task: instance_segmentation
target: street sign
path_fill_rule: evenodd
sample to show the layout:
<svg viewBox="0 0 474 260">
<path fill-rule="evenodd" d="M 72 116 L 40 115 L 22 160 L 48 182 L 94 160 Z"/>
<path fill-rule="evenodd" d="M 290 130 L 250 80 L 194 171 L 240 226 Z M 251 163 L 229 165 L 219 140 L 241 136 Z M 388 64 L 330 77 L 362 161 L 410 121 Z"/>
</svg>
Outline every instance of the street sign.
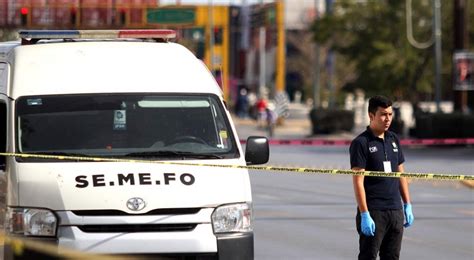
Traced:
<svg viewBox="0 0 474 260">
<path fill-rule="evenodd" d="M 464 91 L 469 90 L 471 91 L 474 90 L 474 52 L 460 51 L 462 52 L 456 52 L 453 57 L 454 65 L 454 90 Z"/>
<path fill-rule="evenodd" d="M 196 13 L 194 8 L 148 8 L 147 11 L 147 23 L 152 24 L 171 24 L 175 25 L 186 24 L 194 24 L 196 17 Z"/>
</svg>

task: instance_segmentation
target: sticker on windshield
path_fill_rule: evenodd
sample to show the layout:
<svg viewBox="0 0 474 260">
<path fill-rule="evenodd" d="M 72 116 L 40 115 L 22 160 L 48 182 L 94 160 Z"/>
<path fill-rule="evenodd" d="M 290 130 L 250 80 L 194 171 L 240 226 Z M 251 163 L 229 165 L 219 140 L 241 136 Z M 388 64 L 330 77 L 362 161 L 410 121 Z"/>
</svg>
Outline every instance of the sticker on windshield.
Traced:
<svg viewBox="0 0 474 260">
<path fill-rule="evenodd" d="M 34 99 L 27 99 L 27 104 L 30 106 L 35 106 L 42 105 L 42 100 L 41 98 L 38 98 Z"/>
<path fill-rule="evenodd" d="M 126 110 L 115 110 L 114 113 L 114 125 L 113 129 L 116 130 L 126 130 Z"/>
<path fill-rule="evenodd" d="M 221 138 L 227 139 L 228 137 L 227 131 L 220 131 L 219 134 Z"/>
</svg>

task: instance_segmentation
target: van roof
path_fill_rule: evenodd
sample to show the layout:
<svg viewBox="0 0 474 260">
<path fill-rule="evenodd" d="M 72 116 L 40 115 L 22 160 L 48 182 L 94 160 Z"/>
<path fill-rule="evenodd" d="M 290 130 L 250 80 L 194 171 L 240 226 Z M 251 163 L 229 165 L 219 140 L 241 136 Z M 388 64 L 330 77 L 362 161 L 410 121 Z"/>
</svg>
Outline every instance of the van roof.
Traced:
<svg viewBox="0 0 474 260">
<path fill-rule="evenodd" d="M 17 41 L 11 41 L 9 42 L 0 42 L 0 62 L 6 62 L 7 56 L 10 51 L 14 48 L 18 46 L 19 46 L 20 43 Z"/>
<path fill-rule="evenodd" d="M 205 65 L 183 46 L 176 43 L 110 40 L 86 40 L 88 41 L 58 42 L 51 41 L 29 45 L 18 45 L 14 48 L 6 45 L 5 49 L 10 49 L 13 53 L 10 63 L 15 65 L 12 69 L 13 75 L 13 84 L 9 94 L 13 99 L 20 96 L 66 94 L 95 93 L 135 93 L 139 92 L 158 93 L 213 93 L 222 97 L 222 91 Z"/>
</svg>

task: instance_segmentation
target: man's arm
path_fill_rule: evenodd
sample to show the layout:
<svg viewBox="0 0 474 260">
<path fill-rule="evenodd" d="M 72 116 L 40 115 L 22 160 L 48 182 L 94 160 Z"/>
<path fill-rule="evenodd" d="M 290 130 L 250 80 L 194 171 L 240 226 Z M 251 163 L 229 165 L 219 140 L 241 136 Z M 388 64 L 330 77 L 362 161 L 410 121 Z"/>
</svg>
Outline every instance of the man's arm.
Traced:
<svg viewBox="0 0 474 260">
<path fill-rule="evenodd" d="M 400 178 L 400 193 L 402 197 L 403 203 L 404 201 L 404 206 L 403 206 L 406 224 L 405 222 L 404 227 L 409 227 L 413 224 L 414 220 L 414 215 L 413 215 L 411 202 L 408 185 L 408 182 L 406 178 Z M 404 168 L 403 164 L 400 164 L 398 168 L 399 172 L 404 172 Z"/>
<path fill-rule="evenodd" d="M 405 178 L 400 178 L 400 193 L 402 197 L 402 199 L 405 204 L 411 204 L 411 200 L 410 198 L 408 180 Z M 401 163 L 398 167 L 398 172 L 404 172 L 404 165 L 402 164 Z"/>
<path fill-rule="evenodd" d="M 353 175 L 353 184 L 355 195 L 359 210 L 361 213 L 364 212 L 368 211 L 368 206 L 367 206 L 365 190 L 364 185 L 364 176 L 362 175 Z M 356 167 L 352 168 L 353 171 L 365 171 L 365 169 Z"/>
</svg>

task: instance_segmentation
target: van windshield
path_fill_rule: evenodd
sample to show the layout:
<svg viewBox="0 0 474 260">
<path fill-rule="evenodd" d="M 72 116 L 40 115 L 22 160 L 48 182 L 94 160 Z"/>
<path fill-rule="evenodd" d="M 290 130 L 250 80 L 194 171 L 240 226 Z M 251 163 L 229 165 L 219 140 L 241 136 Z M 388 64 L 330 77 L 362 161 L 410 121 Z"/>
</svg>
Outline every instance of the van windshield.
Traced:
<svg viewBox="0 0 474 260">
<path fill-rule="evenodd" d="M 16 102 L 17 113 L 17 151 L 23 153 L 32 153 L 61 155 L 144 158 L 152 160 L 161 159 L 204 159 L 235 158 L 239 156 L 234 137 L 220 100 L 214 95 L 192 95 L 100 94 L 85 95 L 37 96 L 20 97 Z"/>
</svg>

